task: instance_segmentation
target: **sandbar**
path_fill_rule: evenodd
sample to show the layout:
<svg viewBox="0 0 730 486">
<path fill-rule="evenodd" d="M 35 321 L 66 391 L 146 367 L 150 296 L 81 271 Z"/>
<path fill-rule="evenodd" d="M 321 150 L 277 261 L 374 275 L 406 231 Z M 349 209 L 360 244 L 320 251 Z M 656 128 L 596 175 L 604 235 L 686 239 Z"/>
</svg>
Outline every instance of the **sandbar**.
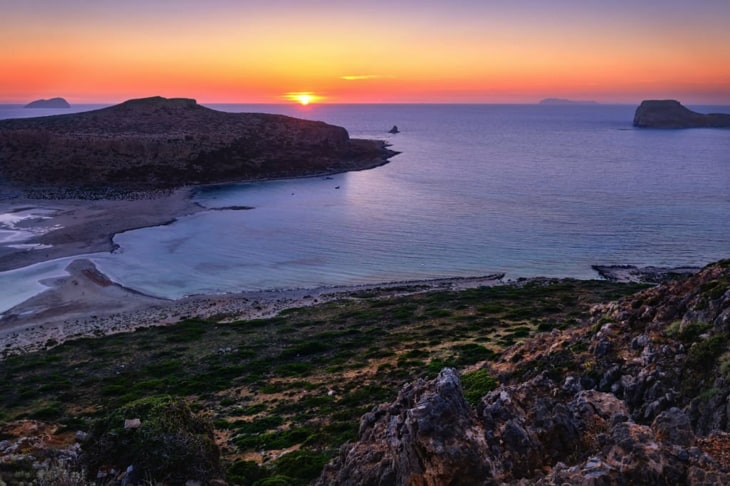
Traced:
<svg viewBox="0 0 730 486">
<path fill-rule="evenodd" d="M 186 187 L 174 190 L 138 193 L 124 198 L 91 200 L 85 199 L 34 199 L 20 196 L 9 198 L 0 197 L 0 215 L 24 210 L 35 209 L 44 213 L 43 219 L 29 221 L 39 233 L 24 241 L 22 245 L 0 246 L 0 272 L 11 270 L 54 259 L 98 252 L 112 252 L 115 248 L 112 240 L 115 234 L 141 228 L 170 224 L 180 217 L 205 210 L 191 199 L 193 188 Z"/>
</svg>

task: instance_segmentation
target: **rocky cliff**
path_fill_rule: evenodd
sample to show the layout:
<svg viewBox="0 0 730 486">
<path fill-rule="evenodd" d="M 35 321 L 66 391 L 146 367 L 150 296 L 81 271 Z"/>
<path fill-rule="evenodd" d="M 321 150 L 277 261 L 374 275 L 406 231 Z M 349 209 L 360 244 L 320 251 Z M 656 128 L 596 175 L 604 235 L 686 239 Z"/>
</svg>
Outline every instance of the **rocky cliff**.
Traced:
<svg viewBox="0 0 730 486">
<path fill-rule="evenodd" d="M 129 101 L 104 109 L 76 114 L 0 121 L 0 178 L 19 185 L 93 189 L 103 188 L 144 189 L 166 188 L 192 184 L 311 175 L 367 168 L 385 163 L 394 152 L 387 150 L 383 142 L 350 139 L 346 129 L 319 122 L 307 121 L 279 115 L 227 113 L 205 108 L 191 99 L 168 99 L 157 97 Z"/>
<path fill-rule="evenodd" d="M 419 380 L 402 388 L 396 402 L 379 406 L 361 418 L 358 443 L 343 446 L 339 457 L 327 466 L 316 484 L 365 485 L 404 485 L 581 484 L 604 485 L 643 484 L 730 484 L 730 285 L 730 260 L 709 266 L 689 278 L 651 288 L 625 300 L 596 307 L 591 321 L 566 330 L 544 333 L 508 351 L 499 360 L 482 365 L 501 383 L 472 409 L 465 401 L 456 370 L 444 369 L 434 381 Z"/>
<path fill-rule="evenodd" d="M 713 128 L 730 127 L 730 114 L 701 114 L 688 109 L 675 100 L 644 100 L 636 110 L 633 123 L 635 127 L 650 128 Z"/>
</svg>

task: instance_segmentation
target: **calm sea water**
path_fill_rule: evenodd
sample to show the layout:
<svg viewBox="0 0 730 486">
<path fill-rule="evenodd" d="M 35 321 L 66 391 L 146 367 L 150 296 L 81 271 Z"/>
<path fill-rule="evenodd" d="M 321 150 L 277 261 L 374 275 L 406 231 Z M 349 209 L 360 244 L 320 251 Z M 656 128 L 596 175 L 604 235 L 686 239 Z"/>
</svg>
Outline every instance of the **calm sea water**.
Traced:
<svg viewBox="0 0 730 486">
<path fill-rule="evenodd" d="M 635 106 L 621 105 L 336 105 L 301 107 L 277 105 L 210 105 L 224 111 L 264 111 L 320 120 L 346 127 L 354 137 L 386 139 L 401 153 L 381 168 L 332 176 L 231 185 L 201 189 L 195 199 L 205 207 L 252 206 L 255 210 L 206 212 L 183 218 L 173 225 L 137 230 L 115 236 L 121 253 L 91 255 L 98 266 L 115 280 L 143 292 L 172 298 L 195 293 L 318 286 L 506 272 L 508 278 L 543 276 L 593 278 L 592 264 L 701 265 L 730 256 L 730 130 L 640 130 L 631 127 Z M 11 289 L 4 297 L 5 306 L 39 290 L 38 279 L 63 273 L 67 259 L 0 274 L 0 288 Z M 700 111 L 730 111 L 730 107 L 692 107 Z M 386 132 L 395 123 L 402 132 L 393 136 Z M 12 110 L 0 106 L 0 118 Z"/>
</svg>

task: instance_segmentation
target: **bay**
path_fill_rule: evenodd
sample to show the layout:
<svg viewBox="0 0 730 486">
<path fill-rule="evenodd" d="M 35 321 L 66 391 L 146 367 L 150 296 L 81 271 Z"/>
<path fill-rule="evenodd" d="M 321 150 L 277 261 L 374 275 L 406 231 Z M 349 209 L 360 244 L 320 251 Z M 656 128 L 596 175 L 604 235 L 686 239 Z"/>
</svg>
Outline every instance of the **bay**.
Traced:
<svg viewBox="0 0 730 486">
<path fill-rule="evenodd" d="M 730 256 L 730 131 L 719 129 L 681 130 L 634 129 L 631 125 L 635 105 L 308 105 L 210 105 L 225 111 L 263 111 L 320 120 L 346 127 L 354 137 L 383 139 L 400 153 L 387 165 L 371 170 L 324 177 L 226 185 L 199 189 L 194 199 L 207 208 L 249 206 L 255 209 L 210 211 L 183 218 L 171 225 L 132 231 L 115 236 L 120 253 L 91 255 L 101 270 L 120 283 L 149 294 L 173 298 L 200 293 L 366 283 L 440 277 L 480 275 L 503 271 L 510 278 L 538 276 L 596 278 L 592 264 L 625 264 L 671 266 L 701 265 Z M 62 262 L 55 261 L 0 274 L 0 284 L 37 282 L 46 267 L 54 275 Z M 730 111 L 727 107 L 691 107 L 701 111 Z M 402 133 L 386 133 L 395 123 Z"/>
</svg>

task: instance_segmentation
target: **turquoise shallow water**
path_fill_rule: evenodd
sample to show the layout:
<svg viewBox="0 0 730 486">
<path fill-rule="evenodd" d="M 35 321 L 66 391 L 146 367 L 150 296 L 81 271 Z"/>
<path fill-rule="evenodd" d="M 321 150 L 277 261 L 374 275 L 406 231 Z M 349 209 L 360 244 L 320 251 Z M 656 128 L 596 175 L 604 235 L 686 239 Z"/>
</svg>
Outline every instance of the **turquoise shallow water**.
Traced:
<svg viewBox="0 0 730 486">
<path fill-rule="evenodd" d="M 156 295 L 176 297 L 194 293 L 317 286 L 506 272 L 508 279 L 535 275 L 595 278 L 591 264 L 699 265 L 730 256 L 730 130 L 640 130 L 631 128 L 634 106 L 440 105 L 376 105 L 291 107 L 226 105 L 213 107 L 233 111 L 268 111 L 315 119 L 345 126 L 353 136 L 388 140 L 401 153 L 383 167 L 324 178 L 296 179 L 204 188 L 195 197 L 205 207 L 252 206 L 254 210 L 206 212 L 182 219 L 171 225 L 128 232 L 114 238 L 122 251 L 117 254 L 96 254 L 91 258 L 114 279 L 133 288 Z M 65 263 L 56 261 L 0 275 L 0 285 L 19 295 L 36 291 L 38 277 L 60 272 Z M 395 123 L 402 131 L 396 135 L 385 133 Z M 726 108 L 698 108 L 704 111 L 730 111 Z M 5 302 L 20 298 L 6 291 Z"/>
</svg>

